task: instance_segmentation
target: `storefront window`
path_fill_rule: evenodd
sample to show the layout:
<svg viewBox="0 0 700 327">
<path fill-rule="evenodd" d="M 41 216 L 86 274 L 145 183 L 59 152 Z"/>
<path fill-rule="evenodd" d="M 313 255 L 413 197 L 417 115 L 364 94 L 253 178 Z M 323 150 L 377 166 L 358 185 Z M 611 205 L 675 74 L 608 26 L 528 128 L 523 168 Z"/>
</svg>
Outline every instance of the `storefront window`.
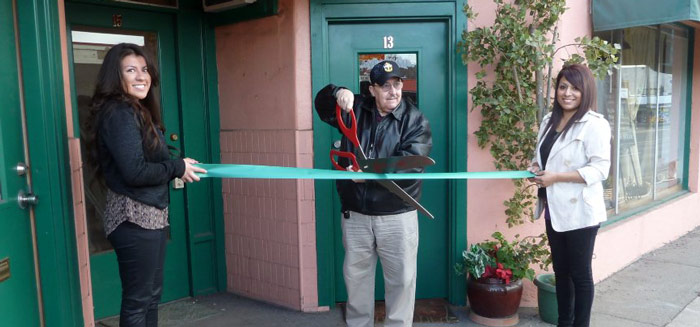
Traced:
<svg viewBox="0 0 700 327">
<path fill-rule="evenodd" d="M 598 81 L 598 111 L 606 116 L 613 130 L 613 147 L 611 173 L 605 184 L 606 203 L 610 214 L 619 214 L 668 197 L 682 190 L 686 166 L 684 161 L 687 132 L 686 127 L 688 75 L 688 29 L 672 25 L 662 25 L 631 28 L 597 33 L 599 37 L 621 45 L 620 63 L 611 76 Z"/>
<path fill-rule="evenodd" d="M 417 54 L 413 53 L 406 53 L 400 54 L 394 53 L 390 54 L 380 53 L 373 53 L 369 54 L 359 54 L 359 64 L 360 92 L 369 96 L 369 89 L 370 81 L 369 74 L 373 66 L 384 60 L 391 60 L 396 62 L 401 69 L 401 73 L 404 78 L 403 81 L 402 98 L 407 99 L 417 105 L 417 83 Z"/>
</svg>

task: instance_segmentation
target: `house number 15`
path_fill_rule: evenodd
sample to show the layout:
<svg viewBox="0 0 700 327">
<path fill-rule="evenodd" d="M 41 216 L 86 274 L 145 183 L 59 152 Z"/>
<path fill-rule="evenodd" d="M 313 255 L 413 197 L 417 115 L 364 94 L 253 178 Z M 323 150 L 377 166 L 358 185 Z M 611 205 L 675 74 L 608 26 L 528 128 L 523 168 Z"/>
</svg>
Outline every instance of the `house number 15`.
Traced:
<svg viewBox="0 0 700 327">
<path fill-rule="evenodd" d="M 390 49 L 394 47 L 394 40 L 393 36 L 384 36 L 383 39 L 384 48 L 386 49 Z"/>
</svg>

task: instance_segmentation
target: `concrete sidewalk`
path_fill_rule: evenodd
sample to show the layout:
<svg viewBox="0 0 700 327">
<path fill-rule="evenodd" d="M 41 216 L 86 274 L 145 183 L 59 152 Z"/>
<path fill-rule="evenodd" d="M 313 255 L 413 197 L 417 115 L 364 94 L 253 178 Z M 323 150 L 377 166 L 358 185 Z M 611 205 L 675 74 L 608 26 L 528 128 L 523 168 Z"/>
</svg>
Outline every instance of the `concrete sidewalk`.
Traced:
<svg viewBox="0 0 700 327">
<path fill-rule="evenodd" d="M 591 326 L 598 327 L 658 326 L 679 327 L 700 326 L 700 227 L 681 238 L 642 257 L 637 261 L 603 281 L 597 284 Z M 255 301 L 231 294 L 223 293 L 172 302 L 162 306 L 160 326 L 191 326 L 204 327 L 227 326 L 256 326 L 323 327 L 344 326 L 341 311 L 336 307 L 327 312 L 317 313 L 303 313 Z M 469 321 L 467 307 L 452 307 L 452 311 L 460 320 L 456 323 L 428 324 L 421 323 L 414 326 L 482 326 Z M 540 321 L 536 308 L 521 308 L 519 326 L 554 326 Z M 97 326 L 116 326 L 114 318 L 99 322 Z"/>
</svg>

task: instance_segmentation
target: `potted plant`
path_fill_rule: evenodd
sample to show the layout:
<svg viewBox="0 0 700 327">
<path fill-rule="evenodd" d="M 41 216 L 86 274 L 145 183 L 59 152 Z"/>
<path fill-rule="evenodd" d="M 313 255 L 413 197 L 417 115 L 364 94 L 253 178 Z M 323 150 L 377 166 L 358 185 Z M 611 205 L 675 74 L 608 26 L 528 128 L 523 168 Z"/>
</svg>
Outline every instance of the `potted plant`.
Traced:
<svg viewBox="0 0 700 327">
<path fill-rule="evenodd" d="M 617 62 L 618 44 L 611 44 L 598 37 L 581 37 L 568 44 L 559 44 L 558 20 L 566 10 L 566 0 L 520 0 L 514 1 L 492 0 L 496 5 L 496 15 L 493 23 L 488 26 L 473 25 L 463 31 L 458 46 L 464 65 L 474 64 L 478 66 L 475 76 L 476 80 L 469 92 L 472 102 L 471 110 L 481 112 L 481 122 L 475 134 L 479 147 L 490 150 L 494 165 L 499 170 L 525 170 L 529 165 L 535 151 L 537 135 L 537 127 L 549 109 L 553 99 L 552 84 L 559 58 L 566 63 L 586 63 L 598 78 L 609 75 Z M 505 222 L 511 227 L 523 224 L 528 220 L 533 221 L 533 209 L 536 199 L 536 194 L 525 179 L 513 179 L 514 189 L 512 196 L 503 202 L 505 209 Z M 510 281 L 534 278 L 534 271 L 522 269 L 522 261 L 516 261 L 520 266 L 514 266 L 504 257 L 499 257 L 499 263 L 514 274 Z M 477 13 L 466 3 L 463 10 L 469 23 L 473 23 Z M 487 256 L 495 259 L 495 255 L 486 244 L 479 243 L 475 246 L 484 248 Z M 538 250 L 548 251 L 547 247 L 518 249 L 519 253 Z M 477 251 L 472 253 L 471 248 L 464 253 L 476 258 L 484 256 Z M 546 244 L 546 233 L 538 235 L 542 245 Z M 478 280 L 485 271 L 469 273 Z M 520 256 L 534 258 L 537 254 L 531 253 Z M 564 50 L 569 56 L 560 55 Z M 486 261 L 492 268 L 494 263 Z M 471 305 L 477 305 L 470 299 Z"/>
<path fill-rule="evenodd" d="M 500 232 L 496 232 L 491 235 L 493 239 L 471 245 L 469 249 L 463 252 L 463 260 L 455 265 L 456 273 L 467 275 L 467 296 L 470 308 L 470 318 L 476 322 L 489 325 L 491 320 L 498 320 L 497 324 L 502 326 L 506 324 L 512 325 L 518 322 L 517 311 L 519 307 L 522 294 L 522 278 L 533 280 L 535 276 L 535 272 L 531 265 L 538 264 L 543 270 L 552 261 L 546 244 L 546 240 L 538 236 L 531 236 L 520 239 L 518 234 L 514 240 L 509 242 Z"/>
<path fill-rule="evenodd" d="M 534 283 L 537 287 L 538 291 L 538 310 L 540 318 L 545 322 L 556 325 L 558 322 L 558 310 L 556 294 L 555 278 L 553 273 L 544 273 L 536 276 Z"/>
</svg>

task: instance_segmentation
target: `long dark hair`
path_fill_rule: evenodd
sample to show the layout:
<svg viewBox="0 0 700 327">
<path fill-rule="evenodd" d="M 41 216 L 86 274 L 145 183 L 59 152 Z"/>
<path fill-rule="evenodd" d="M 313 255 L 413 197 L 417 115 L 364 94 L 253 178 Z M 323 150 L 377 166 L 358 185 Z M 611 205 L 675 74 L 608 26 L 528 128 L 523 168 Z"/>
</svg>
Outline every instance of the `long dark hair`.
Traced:
<svg viewBox="0 0 700 327">
<path fill-rule="evenodd" d="M 98 141 L 98 117 L 102 111 L 109 110 L 118 104 L 125 102 L 132 106 L 140 123 L 141 133 L 146 150 L 153 151 L 162 146 L 159 132 L 165 132 L 162 120 L 159 100 L 155 94 L 154 89 L 159 83 L 159 76 L 157 68 L 150 56 L 141 46 L 129 43 L 121 43 L 112 47 L 105 56 L 97 77 L 97 83 L 92 98 L 85 124 L 87 135 L 83 135 L 87 151 L 86 162 L 97 169 L 96 174 L 100 174 L 97 145 Z M 144 57 L 151 80 L 151 85 L 146 97 L 140 100 L 128 94 L 123 85 L 121 70 L 121 61 L 129 55 Z"/>
<path fill-rule="evenodd" d="M 555 90 L 559 88 L 560 80 L 564 77 L 573 86 L 581 92 L 581 103 L 574 115 L 570 118 L 562 130 L 562 137 L 572 125 L 586 114 L 590 110 L 596 111 L 596 89 L 595 80 L 591 71 L 587 66 L 580 64 L 571 64 L 563 67 L 556 77 Z M 557 100 L 556 91 L 551 118 L 547 125 L 547 129 L 558 126 L 563 117 L 563 109 Z"/>
</svg>

